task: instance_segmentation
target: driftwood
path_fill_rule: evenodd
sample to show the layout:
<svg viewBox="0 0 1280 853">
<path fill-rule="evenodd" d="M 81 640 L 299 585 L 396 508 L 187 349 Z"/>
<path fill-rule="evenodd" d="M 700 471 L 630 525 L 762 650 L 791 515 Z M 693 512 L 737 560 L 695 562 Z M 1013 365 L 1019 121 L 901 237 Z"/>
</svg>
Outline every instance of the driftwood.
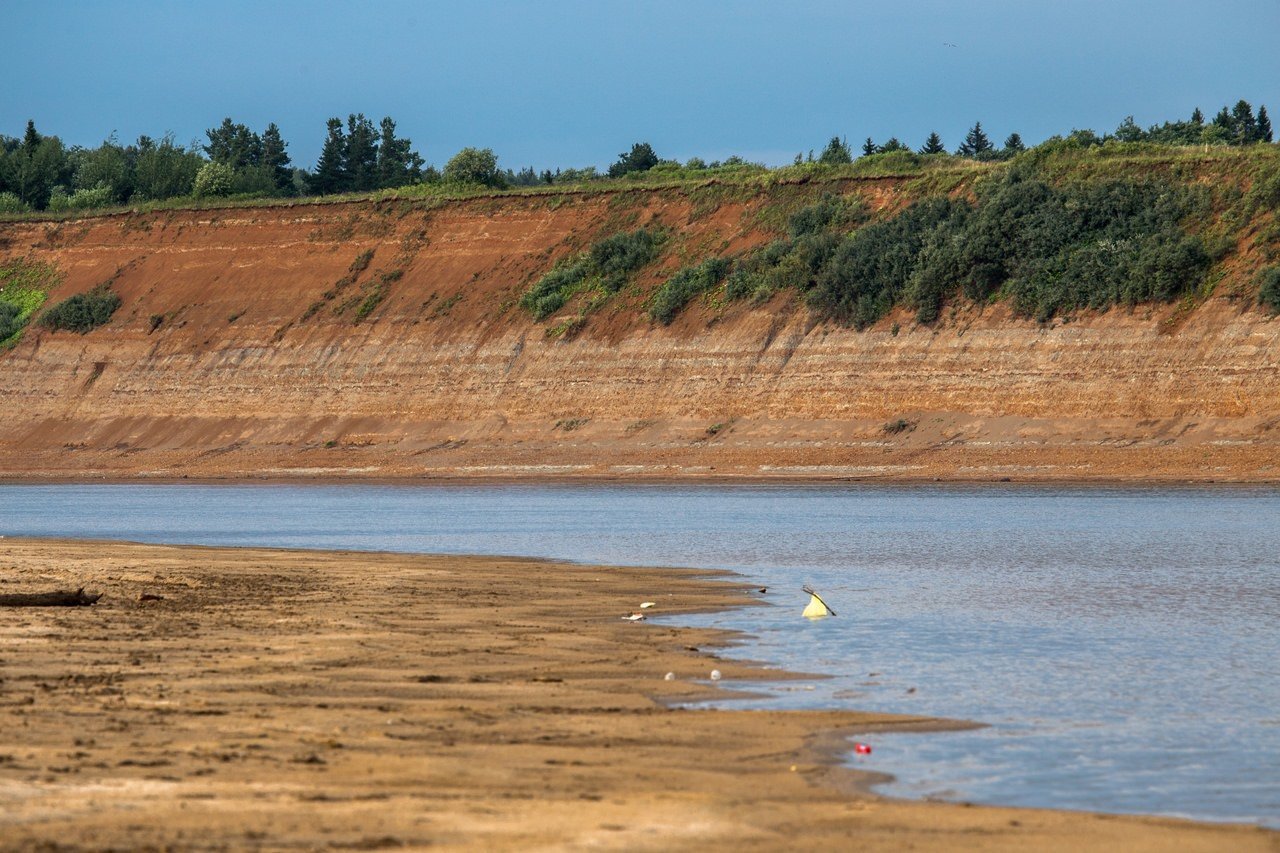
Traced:
<svg viewBox="0 0 1280 853">
<path fill-rule="evenodd" d="M 94 604 L 101 598 L 101 594 L 86 594 L 83 587 L 75 591 L 63 590 L 43 593 L 25 594 L 10 594 L 0 595 L 0 607 L 42 607 L 65 606 L 86 606 Z"/>
</svg>

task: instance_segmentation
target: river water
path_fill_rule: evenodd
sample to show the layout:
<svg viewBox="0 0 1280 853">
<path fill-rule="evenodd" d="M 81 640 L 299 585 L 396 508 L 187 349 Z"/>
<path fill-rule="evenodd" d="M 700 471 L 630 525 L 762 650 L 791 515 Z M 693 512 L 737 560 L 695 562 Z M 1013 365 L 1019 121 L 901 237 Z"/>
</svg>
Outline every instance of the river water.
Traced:
<svg viewBox="0 0 1280 853">
<path fill-rule="evenodd" d="M 833 677 L 816 682 L 776 684 L 766 704 L 776 707 L 843 707 L 970 719 L 990 725 L 972 732 L 875 735 L 872 754 L 848 760 L 896 776 L 885 793 L 1002 804 L 1158 814 L 1280 824 L 1280 489 L 905 486 L 825 485 L 511 485 L 495 486 L 101 485 L 0 486 L 0 534 L 113 538 L 154 542 L 525 555 L 624 565 L 730 567 L 770 590 L 765 599 L 777 604 L 684 620 L 745 630 L 755 639 L 727 653 Z M 840 616 L 816 622 L 801 619 L 806 581 L 817 587 Z"/>
</svg>

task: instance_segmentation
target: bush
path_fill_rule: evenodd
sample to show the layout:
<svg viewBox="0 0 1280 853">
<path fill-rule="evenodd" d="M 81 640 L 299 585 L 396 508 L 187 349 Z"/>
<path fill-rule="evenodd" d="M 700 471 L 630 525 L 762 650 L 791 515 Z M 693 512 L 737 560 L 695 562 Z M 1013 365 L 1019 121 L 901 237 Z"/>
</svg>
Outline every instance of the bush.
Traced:
<svg viewBox="0 0 1280 853">
<path fill-rule="evenodd" d="M 0 301 L 0 341 L 5 341 L 22 328 L 22 323 L 19 318 L 21 311 L 17 305 Z"/>
<path fill-rule="evenodd" d="M 74 331 L 83 334 L 108 322 L 111 316 L 121 305 L 120 297 L 104 289 L 96 289 L 87 293 L 73 295 L 47 311 L 41 318 L 41 324 L 49 329 Z"/>
<path fill-rule="evenodd" d="M 609 294 L 615 293 L 625 285 L 630 275 L 653 261 L 658 255 L 665 238 L 665 232 L 641 228 L 633 232 L 622 232 L 597 241 L 585 252 L 560 262 L 521 297 L 520 304 L 540 321 L 559 310 L 573 294 L 581 290 L 597 288 Z"/>
<path fill-rule="evenodd" d="M 1262 270 L 1259 274 L 1259 300 L 1262 304 L 1270 309 L 1272 313 L 1280 313 L 1280 266 L 1275 266 Z"/>
<path fill-rule="evenodd" d="M 444 169 L 443 178 L 446 182 L 457 184 L 473 184 L 491 187 L 502 187 L 505 182 L 497 167 L 498 159 L 491 149 L 479 149 L 468 147 L 462 149 L 449 160 Z"/>
<path fill-rule="evenodd" d="M 77 190 L 73 195 L 68 195 L 59 188 L 51 195 L 47 209 L 54 212 L 92 209 L 105 207 L 111 205 L 114 201 L 110 187 L 106 185 L 100 185 L 94 188 Z"/>
<path fill-rule="evenodd" d="M 583 254 L 562 262 L 545 275 L 528 291 L 521 297 L 521 305 L 532 313 L 537 320 L 542 320 L 559 310 L 578 286 L 586 277 L 590 267 L 588 257 Z"/>
<path fill-rule="evenodd" d="M 921 323 L 935 322 L 945 299 L 957 292 L 978 303 L 1000 296 L 1010 297 L 1016 311 L 1045 321 L 1061 311 L 1175 299 L 1197 285 L 1212 262 L 1202 239 L 1184 232 L 1182 220 L 1207 212 L 1207 194 L 1154 181 L 1084 181 L 1058 189 L 1034 178 L 1034 162 L 1019 160 L 1003 177 L 979 186 L 976 205 L 943 197 L 920 201 L 894 216 L 846 234 L 865 214 L 856 206 L 831 195 L 793 215 L 788 223 L 789 240 L 778 240 L 737 261 L 726 285 L 726 298 L 762 301 L 777 289 L 790 286 L 806 293 L 810 306 L 832 318 L 863 328 L 900 304 L 914 308 Z M 1260 183 L 1254 191 L 1267 198 L 1269 189 Z"/>
<path fill-rule="evenodd" d="M 664 283 L 654 294 L 649 311 L 651 319 L 666 324 L 670 324 L 686 304 L 696 295 L 714 287 L 724 278 L 730 266 L 726 260 L 712 257 L 695 266 L 682 269 Z"/>
<path fill-rule="evenodd" d="M 7 192 L 0 192 L 0 214 L 11 213 L 24 213 L 30 210 L 29 206 L 22 201 L 15 193 Z"/>
<path fill-rule="evenodd" d="M 231 166 L 218 162 L 209 162 L 202 165 L 195 176 L 192 193 L 198 197 L 218 197 L 231 195 L 236 179 L 235 172 Z"/>
<path fill-rule="evenodd" d="M 596 242 L 590 249 L 590 262 L 602 277 L 605 289 L 614 293 L 624 285 L 630 273 L 643 267 L 656 258 L 664 236 L 661 232 L 642 229 L 631 232 L 622 232 Z"/>
</svg>

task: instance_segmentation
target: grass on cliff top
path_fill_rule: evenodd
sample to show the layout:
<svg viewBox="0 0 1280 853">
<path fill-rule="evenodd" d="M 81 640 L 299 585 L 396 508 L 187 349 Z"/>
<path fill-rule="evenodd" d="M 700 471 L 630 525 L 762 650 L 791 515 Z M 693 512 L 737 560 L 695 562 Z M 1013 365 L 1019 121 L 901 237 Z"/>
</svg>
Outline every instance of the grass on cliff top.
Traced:
<svg viewBox="0 0 1280 853">
<path fill-rule="evenodd" d="M 835 166 L 812 162 L 770 169 L 750 164 L 703 170 L 667 165 L 613 179 L 601 178 L 580 183 L 498 189 L 483 186 L 435 183 L 372 192 L 296 198 L 255 197 L 207 198 L 181 197 L 91 210 L 0 214 L 0 221 L 57 221 L 168 210 L 207 210 L 306 206 L 392 200 L 402 200 L 430 207 L 451 201 L 481 198 L 558 197 L 626 193 L 669 189 L 690 191 L 700 188 L 719 188 L 728 196 L 747 197 L 790 185 L 821 185 L 884 179 L 904 180 L 916 192 L 951 191 L 980 176 L 999 173 L 1017 164 L 1031 164 L 1049 182 L 1158 173 L 1176 180 L 1226 180 L 1243 187 L 1280 169 L 1280 146 L 1263 144 L 1244 147 L 1216 146 L 1176 146 L 1111 141 L 1102 146 L 1085 147 L 1058 140 L 1042 144 L 1006 162 L 980 162 L 947 154 L 923 155 L 910 152 L 894 152 L 862 157 L 849 164 Z"/>
<path fill-rule="evenodd" d="M 48 292 L 58 284 L 61 277 L 56 267 L 52 263 L 14 259 L 0 264 L 0 350 L 11 348 L 20 340 L 24 327 L 45 302 Z"/>
</svg>

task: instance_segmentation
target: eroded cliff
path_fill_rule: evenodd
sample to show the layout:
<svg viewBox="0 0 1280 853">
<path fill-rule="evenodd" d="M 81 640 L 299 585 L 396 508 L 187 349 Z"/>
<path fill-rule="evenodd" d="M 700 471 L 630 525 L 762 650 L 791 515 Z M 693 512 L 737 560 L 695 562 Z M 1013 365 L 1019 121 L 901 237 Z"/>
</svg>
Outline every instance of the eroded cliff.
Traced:
<svg viewBox="0 0 1280 853">
<path fill-rule="evenodd" d="M 863 331 L 816 320 L 793 293 L 784 291 L 760 306 L 702 296 L 667 327 L 651 322 L 643 309 L 652 288 L 689 258 L 736 252 L 769 239 L 771 205 L 818 190 L 794 187 L 752 195 L 670 188 L 577 194 L 500 196 L 443 202 L 388 201 L 132 213 L 65 222 L 0 223 L 0 256 L 54 263 L 61 277 L 49 303 L 107 282 L 123 303 L 107 324 L 84 335 L 29 326 L 16 346 L 0 355 L 0 473 L 13 477 L 147 477 L 736 476 L 985 479 L 1280 479 L 1280 322 L 1226 286 L 1195 302 L 1078 314 L 1046 324 L 1013 316 L 1004 305 L 952 305 L 936 325 L 921 325 L 901 310 Z M 517 304 L 521 294 L 558 259 L 611 232 L 643 225 L 663 226 L 674 236 L 659 259 L 605 305 L 580 318 L 576 307 L 537 323 Z M 873 207 L 895 204 L 904 183 L 886 178 L 842 184 Z"/>
</svg>

